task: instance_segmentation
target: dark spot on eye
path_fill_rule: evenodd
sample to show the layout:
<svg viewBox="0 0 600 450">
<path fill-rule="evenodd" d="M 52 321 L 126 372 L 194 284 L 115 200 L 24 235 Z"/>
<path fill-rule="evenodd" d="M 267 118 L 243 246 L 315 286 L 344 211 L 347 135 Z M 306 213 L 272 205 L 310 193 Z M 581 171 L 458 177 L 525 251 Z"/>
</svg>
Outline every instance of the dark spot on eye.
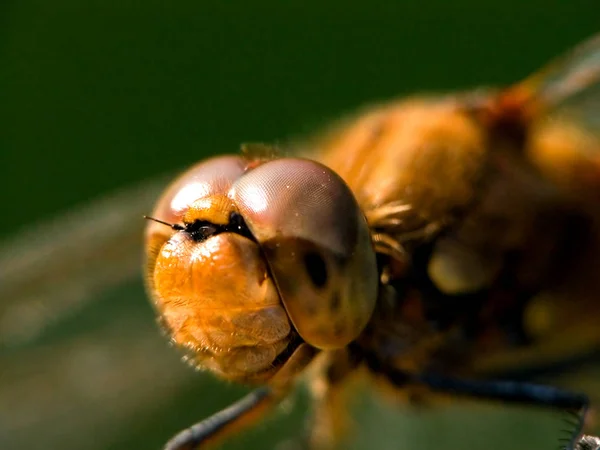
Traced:
<svg viewBox="0 0 600 450">
<path fill-rule="evenodd" d="M 305 254 L 304 255 L 304 264 L 306 268 L 308 274 L 314 286 L 318 288 L 322 288 L 327 284 L 328 276 L 326 264 L 322 257 L 316 252 L 310 252 Z"/>
<path fill-rule="evenodd" d="M 333 294 L 330 301 L 330 312 L 334 313 L 339 311 L 341 304 L 341 299 L 339 294 L 336 290 Z"/>
</svg>

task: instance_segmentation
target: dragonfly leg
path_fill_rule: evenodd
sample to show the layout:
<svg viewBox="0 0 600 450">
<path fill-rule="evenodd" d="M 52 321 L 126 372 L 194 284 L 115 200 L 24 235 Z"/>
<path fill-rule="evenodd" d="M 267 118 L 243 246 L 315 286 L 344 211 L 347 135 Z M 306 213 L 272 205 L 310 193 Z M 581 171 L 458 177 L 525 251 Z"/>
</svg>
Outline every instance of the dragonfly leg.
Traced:
<svg viewBox="0 0 600 450">
<path fill-rule="evenodd" d="M 248 424 L 253 423 L 261 417 L 280 400 L 274 397 L 273 392 L 270 388 L 264 387 L 255 390 L 230 406 L 180 432 L 170 439 L 164 447 L 164 450 L 194 450 L 230 434 L 234 431 Z"/>
<path fill-rule="evenodd" d="M 575 413 L 575 422 L 567 437 L 561 443 L 561 448 L 568 450 L 576 449 L 584 426 L 589 405 L 589 398 L 584 394 L 575 392 L 546 385 L 516 381 L 494 380 L 467 380 L 430 374 L 422 374 L 415 376 L 417 381 L 425 384 L 433 390 L 476 398 L 528 405 L 554 408 Z"/>
<path fill-rule="evenodd" d="M 178 433 L 165 444 L 164 450 L 197 450 L 218 442 L 237 431 L 250 426 L 258 421 L 285 397 L 293 385 L 295 375 L 304 369 L 316 354 L 316 349 L 302 343 L 294 352 L 278 372 L 271 380 L 268 386 L 258 388 L 228 407 Z"/>
<path fill-rule="evenodd" d="M 518 381 L 496 380 L 464 379 L 430 373 L 407 373 L 367 355 L 367 364 L 374 372 L 383 374 L 393 384 L 401 388 L 411 384 L 423 384 L 433 391 L 460 396 L 511 403 L 552 408 L 575 413 L 575 423 L 568 437 L 563 443 L 563 448 L 567 450 L 576 449 L 584 426 L 590 402 L 588 396 L 584 394 L 546 385 Z"/>
</svg>

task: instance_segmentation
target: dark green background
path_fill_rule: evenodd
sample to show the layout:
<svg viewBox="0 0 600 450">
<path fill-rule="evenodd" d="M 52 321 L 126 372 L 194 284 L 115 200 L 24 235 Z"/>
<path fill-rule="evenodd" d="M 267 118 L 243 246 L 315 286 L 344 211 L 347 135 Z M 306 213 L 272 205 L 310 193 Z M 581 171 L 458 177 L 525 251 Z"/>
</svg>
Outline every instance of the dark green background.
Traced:
<svg viewBox="0 0 600 450">
<path fill-rule="evenodd" d="M 235 152 L 244 141 L 274 142 L 305 134 L 355 107 L 409 93 L 512 83 L 600 28 L 600 6 L 597 0 L 423 1 L 258 1 L 4 0 L 0 5 L 0 236 L 8 241 L 22 229 L 129 185 L 185 166 L 214 152 Z M 0 342 L 0 448 L 31 449 L 156 449 L 173 431 L 224 406 L 244 391 L 187 369 L 158 335 L 138 277 L 104 292 L 71 314 L 59 315 L 53 324 L 30 340 Z M 355 447 L 376 448 L 555 448 L 556 421 L 540 421 L 540 413 L 478 406 L 422 415 L 396 413 L 367 400 L 360 406 L 362 429 Z M 301 397 L 292 417 L 284 414 L 237 441 L 231 448 L 272 448 L 286 437 L 300 434 L 306 401 Z M 0 298 L 5 305 L 3 321 L 19 297 Z M 93 227 L 95 216 L 79 220 L 82 227 Z M 49 266 L 55 255 L 47 254 Z M 37 305 L 44 309 L 43 296 Z"/>
</svg>

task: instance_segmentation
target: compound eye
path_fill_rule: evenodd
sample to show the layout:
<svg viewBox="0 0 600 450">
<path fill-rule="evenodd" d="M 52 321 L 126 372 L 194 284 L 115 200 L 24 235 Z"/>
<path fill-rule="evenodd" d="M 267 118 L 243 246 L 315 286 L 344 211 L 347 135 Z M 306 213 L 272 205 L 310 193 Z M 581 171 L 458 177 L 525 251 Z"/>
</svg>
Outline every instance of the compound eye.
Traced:
<svg viewBox="0 0 600 450">
<path fill-rule="evenodd" d="M 217 194 L 226 194 L 234 183 L 246 170 L 247 161 L 237 156 L 220 156 L 202 162 L 192 167 L 177 178 L 167 189 L 158 202 L 152 214 L 155 217 L 170 223 L 180 223 L 188 208 L 197 200 Z"/>
<path fill-rule="evenodd" d="M 287 312 L 296 329 L 306 342 L 318 348 L 331 349 L 343 347 L 356 338 L 370 319 L 376 301 L 378 280 L 375 256 L 367 223 L 351 191 L 340 177 L 328 168 L 314 161 L 287 158 L 267 162 L 250 171 L 234 183 L 229 195 L 244 218 L 248 227 L 261 246 Z"/>
<path fill-rule="evenodd" d="M 181 224 L 191 205 L 198 200 L 219 194 L 226 195 L 236 179 L 246 171 L 247 161 L 237 156 L 219 156 L 202 162 L 192 167 L 177 178 L 166 190 L 158 202 L 152 214 L 153 217 L 172 224 Z M 157 254 L 165 242 L 172 237 L 175 231 L 167 226 L 155 222 L 149 221 L 147 225 L 145 237 L 146 245 L 147 263 L 146 272 L 151 279 Z"/>
</svg>

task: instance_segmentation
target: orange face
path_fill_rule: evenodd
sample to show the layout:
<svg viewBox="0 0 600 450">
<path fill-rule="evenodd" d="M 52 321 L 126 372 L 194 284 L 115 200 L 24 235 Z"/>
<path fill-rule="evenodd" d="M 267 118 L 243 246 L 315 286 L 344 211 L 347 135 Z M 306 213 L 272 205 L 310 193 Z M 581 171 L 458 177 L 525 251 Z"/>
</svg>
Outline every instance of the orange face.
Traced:
<svg viewBox="0 0 600 450">
<path fill-rule="evenodd" d="M 225 156 L 206 161 L 192 168 L 175 181 L 162 197 L 153 214 L 157 219 L 172 223 L 174 227 L 151 221 L 146 231 L 148 285 L 161 320 L 174 342 L 190 351 L 190 359 L 226 378 L 245 381 L 263 381 L 271 377 L 302 340 L 317 348 L 330 349 L 343 347 L 358 336 L 368 321 L 375 305 L 378 281 L 374 254 L 366 221 L 348 187 L 335 173 L 318 163 L 300 159 L 280 159 L 256 165 L 241 157 Z"/>
</svg>

